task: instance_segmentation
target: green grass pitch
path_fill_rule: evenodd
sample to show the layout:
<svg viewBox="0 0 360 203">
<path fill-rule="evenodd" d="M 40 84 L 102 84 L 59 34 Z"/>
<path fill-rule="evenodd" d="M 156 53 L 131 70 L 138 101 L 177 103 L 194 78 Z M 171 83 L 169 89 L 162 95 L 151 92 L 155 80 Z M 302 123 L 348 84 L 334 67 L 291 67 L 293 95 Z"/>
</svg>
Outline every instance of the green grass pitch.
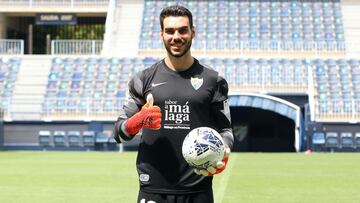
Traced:
<svg viewBox="0 0 360 203">
<path fill-rule="evenodd" d="M 301 153 L 232 153 L 226 171 L 214 177 L 214 192 L 216 203 L 358 203 L 360 199 L 360 153 L 315 153 L 308 155 Z M 11 151 L 9 152 L 0 152 L 0 202 L 33 203 L 104 203 L 108 202 L 135 203 L 138 190 L 138 182 L 135 167 L 136 152 L 121 153 L 113 152 L 43 152 Z"/>
</svg>

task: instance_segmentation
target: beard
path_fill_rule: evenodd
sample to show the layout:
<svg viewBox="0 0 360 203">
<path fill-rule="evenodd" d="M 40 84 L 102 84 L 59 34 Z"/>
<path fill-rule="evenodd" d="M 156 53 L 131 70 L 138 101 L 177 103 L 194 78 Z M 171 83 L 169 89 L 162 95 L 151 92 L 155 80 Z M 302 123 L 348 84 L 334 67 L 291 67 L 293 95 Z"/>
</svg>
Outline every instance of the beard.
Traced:
<svg viewBox="0 0 360 203">
<path fill-rule="evenodd" d="M 179 58 L 183 56 L 190 50 L 192 43 L 192 39 L 186 42 L 182 45 L 183 50 L 178 53 L 173 53 L 171 49 L 171 45 L 167 43 L 163 40 L 163 42 L 168 54 L 174 57 Z"/>
</svg>

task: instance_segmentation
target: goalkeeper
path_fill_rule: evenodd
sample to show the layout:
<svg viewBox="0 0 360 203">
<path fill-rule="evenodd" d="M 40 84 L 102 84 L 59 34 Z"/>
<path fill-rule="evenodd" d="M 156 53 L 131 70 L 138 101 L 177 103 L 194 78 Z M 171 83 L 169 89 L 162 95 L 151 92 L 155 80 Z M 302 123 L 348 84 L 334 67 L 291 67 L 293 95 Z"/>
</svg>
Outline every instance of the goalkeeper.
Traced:
<svg viewBox="0 0 360 203">
<path fill-rule="evenodd" d="M 190 51 L 192 40 L 196 35 L 191 12 L 184 7 L 177 5 L 164 8 L 160 15 L 160 24 L 161 28 L 160 35 L 167 52 L 166 57 L 146 69 L 135 74 L 129 82 L 126 101 L 114 128 L 114 138 L 119 143 L 126 143 L 141 131 L 142 133 L 136 163 L 140 187 L 138 198 L 138 203 L 154 202 L 159 203 L 213 203 L 212 181 L 213 175 L 221 172 L 225 169 L 233 143 L 229 106 L 227 101 L 228 97 L 228 86 L 226 80 L 219 76 L 218 72 L 202 64 L 192 56 Z M 192 129 L 205 126 L 215 129 L 221 134 L 226 145 L 224 159 L 206 170 L 195 169 L 189 166 L 182 156 L 182 144 L 185 137 Z"/>
</svg>

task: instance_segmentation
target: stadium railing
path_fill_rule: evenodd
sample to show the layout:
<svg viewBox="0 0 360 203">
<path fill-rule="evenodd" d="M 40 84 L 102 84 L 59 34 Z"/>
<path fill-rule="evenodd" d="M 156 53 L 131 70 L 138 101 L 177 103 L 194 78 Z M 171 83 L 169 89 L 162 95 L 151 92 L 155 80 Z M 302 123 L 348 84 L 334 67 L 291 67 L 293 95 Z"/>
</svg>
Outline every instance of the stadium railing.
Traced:
<svg viewBox="0 0 360 203">
<path fill-rule="evenodd" d="M 114 98 L 95 99 L 90 97 L 86 98 L 62 97 L 58 98 L 45 98 L 45 102 L 44 102 L 41 115 L 42 119 L 46 121 L 61 120 L 79 120 L 83 121 L 102 120 L 106 121 L 108 120 L 112 120 L 118 116 L 119 111 L 122 107 L 123 101 L 124 103 L 124 98 L 120 98 L 112 97 Z"/>
<path fill-rule="evenodd" d="M 51 45 L 51 54 L 54 55 L 99 55 L 101 52 L 103 45 L 103 41 L 101 40 L 52 40 Z"/>
<path fill-rule="evenodd" d="M 23 55 L 24 53 L 24 40 L 10 39 L 0 39 L 0 55 Z"/>
<path fill-rule="evenodd" d="M 73 7 L 78 6 L 107 6 L 109 1 L 110 0 L 53 0 L 49 1 L 39 0 L 0 0 L 0 5 L 7 6 L 5 5 L 20 6 L 27 6 L 31 7 L 36 6 L 69 6 Z"/>
<path fill-rule="evenodd" d="M 352 50 L 345 48 L 345 43 L 336 41 L 330 42 L 300 41 L 295 42 L 291 41 L 277 41 L 263 40 L 251 41 L 233 40 L 229 41 L 225 40 L 210 41 L 206 41 L 197 42 L 196 37 L 193 43 L 198 45 L 192 47 L 192 53 L 197 56 L 208 57 L 206 56 L 215 57 L 219 57 L 223 56 L 230 57 L 237 57 L 240 55 L 252 54 L 250 55 L 263 56 L 293 57 L 304 57 L 337 56 L 343 57 Z M 162 45 L 155 48 L 149 45 L 155 42 L 153 40 L 149 40 L 146 42 L 140 42 L 138 54 L 141 56 L 145 56 L 162 57 L 165 53 Z"/>
<path fill-rule="evenodd" d="M 322 122 L 341 122 L 346 121 L 351 123 L 355 123 L 359 121 L 360 119 L 360 113 L 359 115 L 360 107 L 360 101 L 356 101 L 355 99 L 351 99 L 349 102 L 350 105 L 346 106 L 346 104 L 342 101 L 318 101 L 316 102 L 314 107 L 315 110 L 316 120 Z"/>
</svg>

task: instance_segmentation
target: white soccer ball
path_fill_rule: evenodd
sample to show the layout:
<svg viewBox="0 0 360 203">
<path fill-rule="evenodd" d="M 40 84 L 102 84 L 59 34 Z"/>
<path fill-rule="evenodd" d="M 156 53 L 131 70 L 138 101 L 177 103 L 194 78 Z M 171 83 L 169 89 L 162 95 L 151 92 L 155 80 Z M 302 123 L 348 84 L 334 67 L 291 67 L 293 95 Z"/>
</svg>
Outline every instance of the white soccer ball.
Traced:
<svg viewBox="0 0 360 203">
<path fill-rule="evenodd" d="M 199 127 L 191 130 L 185 138 L 182 147 L 182 153 L 184 158 L 188 164 L 197 168 L 204 169 L 208 168 L 210 166 L 215 166 L 218 161 L 222 161 L 224 154 L 224 142 L 221 136 L 218 132 L 211 128 L 207 127 Z"/>
</svg>

